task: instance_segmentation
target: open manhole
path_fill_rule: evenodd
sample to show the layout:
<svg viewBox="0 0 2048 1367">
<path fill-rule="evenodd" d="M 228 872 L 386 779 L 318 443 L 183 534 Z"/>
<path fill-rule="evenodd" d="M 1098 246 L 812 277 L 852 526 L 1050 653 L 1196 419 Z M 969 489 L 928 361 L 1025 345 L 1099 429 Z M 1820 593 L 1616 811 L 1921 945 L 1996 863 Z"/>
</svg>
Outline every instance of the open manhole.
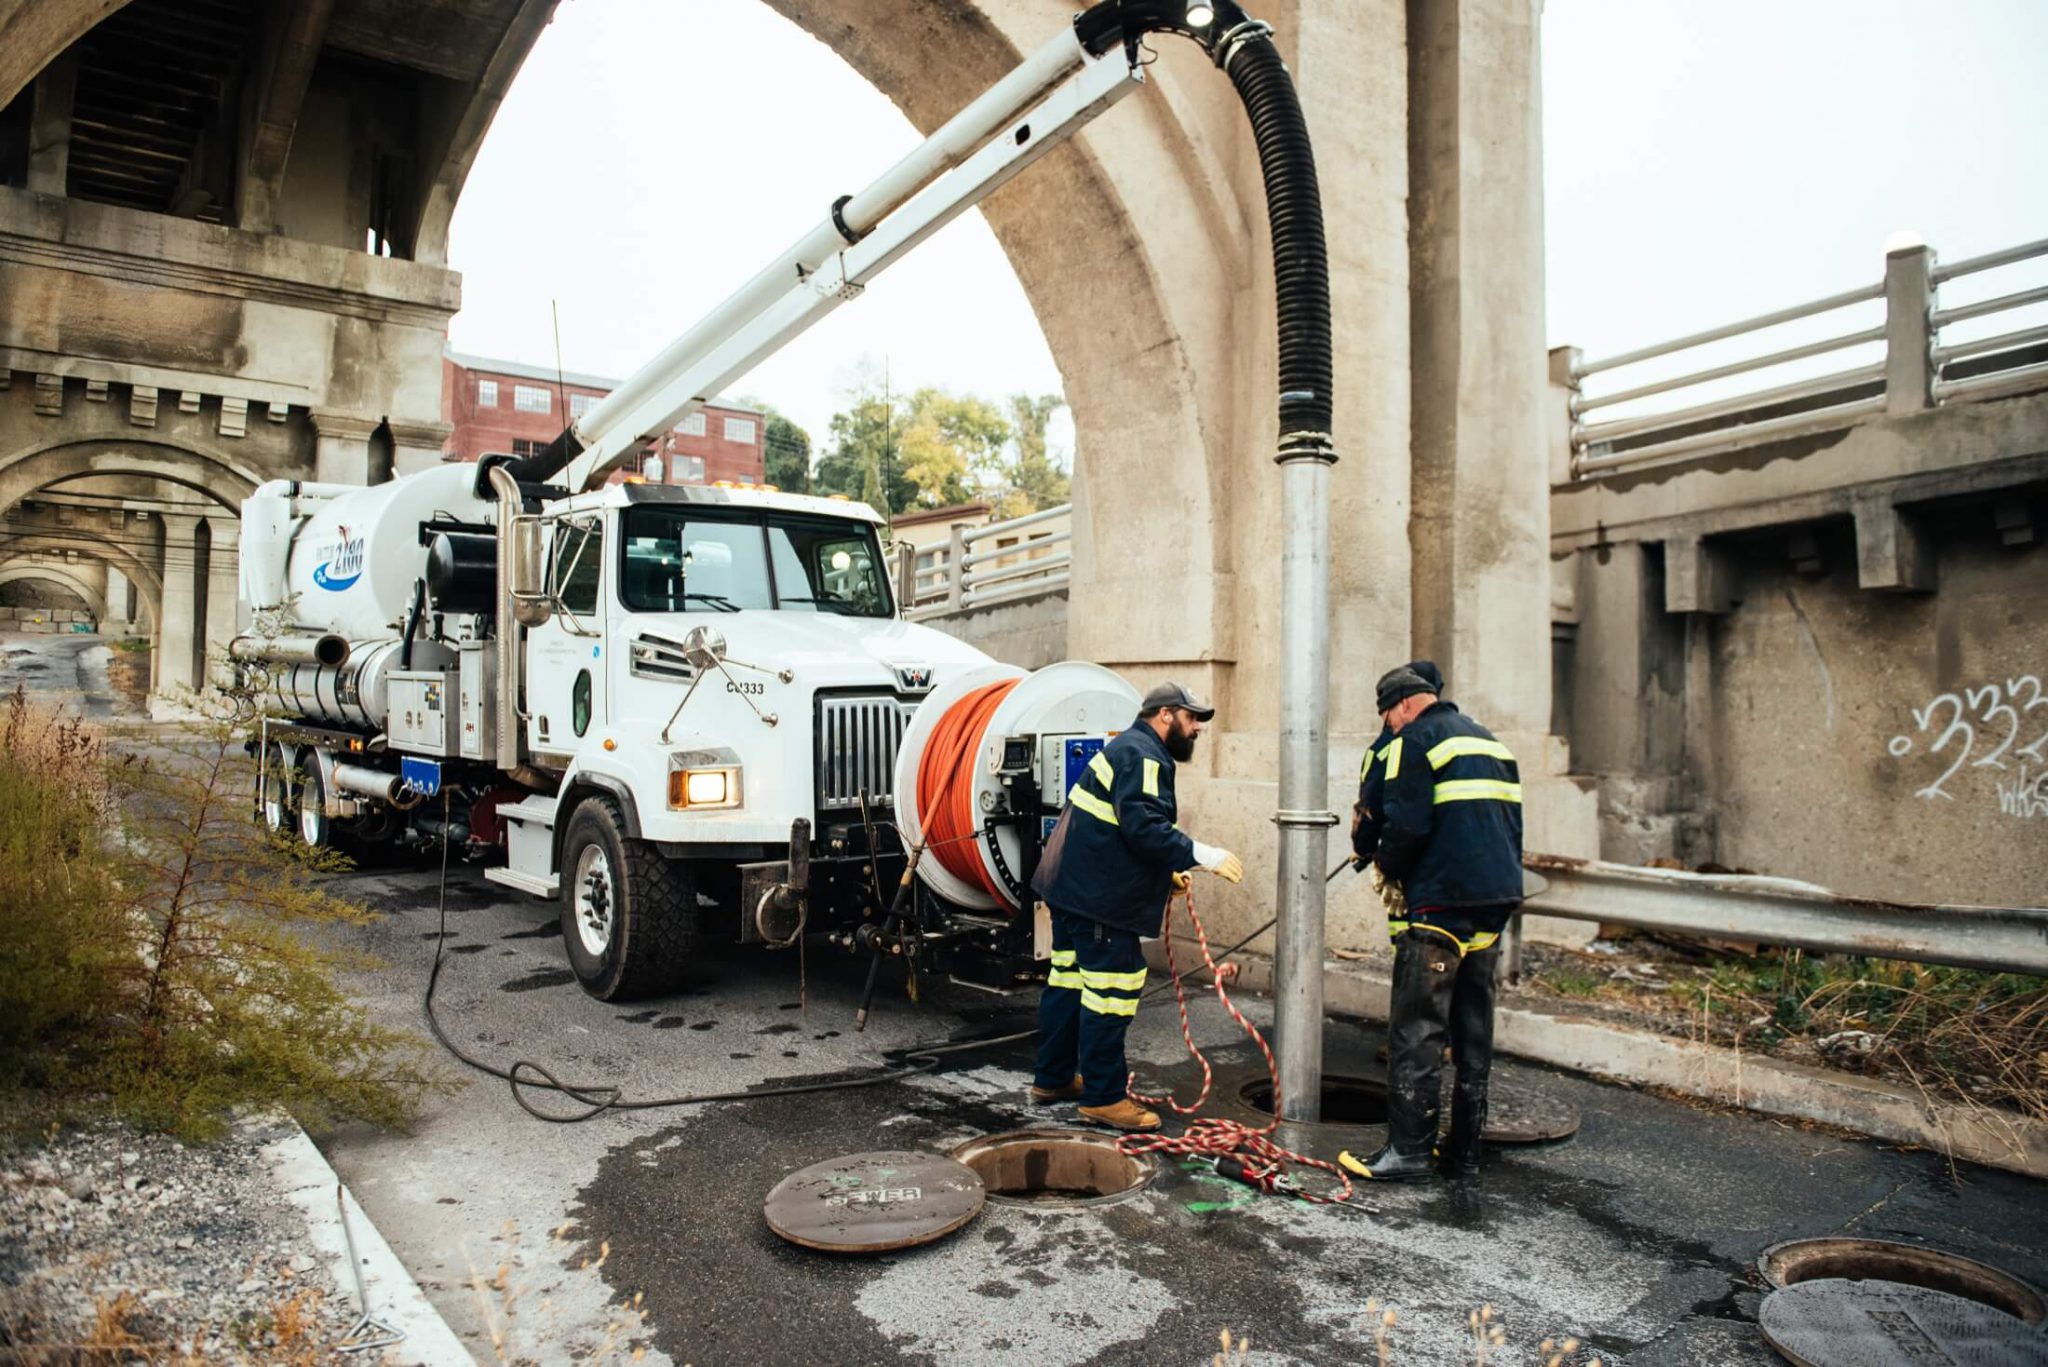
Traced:
<svg viewBox="0 0 2048 1367">
<path fill-rule="evenodd" d="M 2048 1304 L 2037 1290 L 2012 1275 L 1978 1261 L 1911 1244 L 1872 1239 L 1828 1237 L 1781 1242 L 1766 1249 L 1758 1258 L 1759 1273 L 1774 1287 L 1783 1288 L 1820 1279 L 1874 1280 L 1920 1287 L 1969 1299 L 2034 1325 L 2048 1318 Z"/>
<path fill-rule="evenodd" d="M 1110 1203 L 1133 1195 L 1151 1182 L 1155 1169 L 1149 1158 L 1120 1153 L 1112 1136 L 1085 1131 L 1057 1129 L 1033 1129 L 986 1135 L 952 1149 L 951 1157 L 979 1174 L 989 1202 L 1045 1208 L 1068 1208 Z"/>
<path fill-rule="evenodd" d="M 1388 1116 L 1385 1087 L 1381 1081 L 1346 1075 L 1325 1073 L 1322 1079 L 1320 1123 L 1328 1125 L 1380 1125 L 1386 1123 Z M 1274 1114 L 1274 1083 L 1270 1077 L 1261 1075 L 1245 1083 L 1239 1090 L 1240 1099 L 1248 1106 L 1264 1115 Z"/>
</svg>

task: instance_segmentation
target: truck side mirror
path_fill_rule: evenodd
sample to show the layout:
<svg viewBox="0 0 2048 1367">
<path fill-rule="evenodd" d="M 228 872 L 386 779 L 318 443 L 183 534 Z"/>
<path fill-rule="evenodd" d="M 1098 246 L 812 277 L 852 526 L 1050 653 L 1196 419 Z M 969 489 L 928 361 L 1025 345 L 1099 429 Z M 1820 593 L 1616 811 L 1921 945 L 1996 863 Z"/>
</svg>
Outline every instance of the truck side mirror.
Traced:
<svg viewBox="0 0 2048 1367">
<path fill-rule="evenodd" d="M 551 610 L 543 579 L 546 562 L 542 529 L 537 518 L 520 517 L 513 522 L 510 563 L 513 615 L 518 622 L 527 626 L 537 626 L 550 619 Z"/>
</svg>

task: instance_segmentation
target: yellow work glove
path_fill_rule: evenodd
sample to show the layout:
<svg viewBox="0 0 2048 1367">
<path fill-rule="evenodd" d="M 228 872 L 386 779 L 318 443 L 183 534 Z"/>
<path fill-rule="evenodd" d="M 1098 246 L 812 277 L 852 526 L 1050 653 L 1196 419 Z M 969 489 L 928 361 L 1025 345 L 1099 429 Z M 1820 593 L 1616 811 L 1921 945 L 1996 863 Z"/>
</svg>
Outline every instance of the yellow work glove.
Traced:
<svg viewBox="0 0 2048 1367">
<path fill-rule="evenodd" d="M 1369 875 L 1372 888 L 1379 897 L 1390 919 L 1402 919 L 1406 914 L 1405 896 L 1401 885 L 1386 878 L 1376 862 L 1369 866 Z"/>
<path fill-rule="evenodd" d="M 1185 892 L 1191 887 L 1192 883 L 1191 871 L 1178 871 L 1171 874 L 1172 887 L 1175 892 Z"/>
</svg>

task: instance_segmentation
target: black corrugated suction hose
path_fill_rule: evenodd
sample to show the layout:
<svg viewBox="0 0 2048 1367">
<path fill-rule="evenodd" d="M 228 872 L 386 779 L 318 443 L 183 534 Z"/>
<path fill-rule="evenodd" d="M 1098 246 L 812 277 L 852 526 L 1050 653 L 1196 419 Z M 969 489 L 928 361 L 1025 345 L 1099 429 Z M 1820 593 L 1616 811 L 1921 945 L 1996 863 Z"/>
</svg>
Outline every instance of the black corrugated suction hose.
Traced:
<svg viewBox="0 0 2048 1367">
<path fill-rule="evenodd" d="M 1260 160 L 1273 242 L 1277 300 L 1280 453 L 1316 451 L 1329 458 L 1332 413 L 1332 358 L 1327 254 L 1318 183 L 1306 122 L 1290 72 L 1272 41 L 1267 26 L 1251 19 L 1234 0 L 1216 0 L 1198 7 L 1210 11 L 1207 23 L 1189 22 L 1190 0 L 1103 0 L 1075 17 L 1075 33 L 1085 50 L 1100 57 L 1121 43 L 1134 62 L 1147 34 L 1174 33 L 1200 43 L 1230 77 L 1246 107 Z"/>
<path fill-rule="evenodd" d="M 1279 424 L 1281 452 L 1329 446 L 1332 415 L 1332 352 L 1327 252 L 1316 172 L 1306 122 L 1290 73 L 1267 33 L 1261 31 L 1241 35 L 1219 58 L 1247 108 L 1260 160 L 1272 235 L 1278 320 Z"/>
</svg>

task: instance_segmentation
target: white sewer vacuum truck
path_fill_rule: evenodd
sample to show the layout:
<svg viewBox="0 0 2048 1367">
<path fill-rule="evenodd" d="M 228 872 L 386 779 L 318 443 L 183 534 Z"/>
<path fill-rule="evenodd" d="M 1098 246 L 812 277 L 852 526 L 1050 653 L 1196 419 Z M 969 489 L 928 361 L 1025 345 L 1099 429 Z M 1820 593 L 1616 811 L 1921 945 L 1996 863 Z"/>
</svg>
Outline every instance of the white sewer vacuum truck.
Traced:
<svg viewBox="0 0 2048 1367">
<path fill-rule="evenodd" d="M 585 990 L 608 1001 L 666 991 L 707 937 L 788 945 L 805 936 L 999 990 L 1036 979 L 1048 940 L 1027 888 L 1041 845 L 1082 766 L 1136 711 L 1136 691 L 1101 667 L 1069 662 L 1026 676 L 939 632 L 906 622 L 886 571 L 880 518 L 864 504 L 757 489 L 607 482 L 613 471 L 931 234 L 1145 81 L 1138 46 L 1147 33 L 1175 32 L 1201 41 L 1246 95 L 1266 168 L 1277 245 L 1296 266 L 1281 288 L 1283 461 L 1291 437 L 1309 459 L 1328 458 L 1328 316 L 1319 213 L 1300 110 L 1266 28 L 1225 2 L 1104 0 L 863 191 L 835 202 L 828 217 L 538 454 L 445 465 L 369 487 L 270 481 L 243 504 L 241 595 L 265 631 L 236 640 L 230 654 L 262 675 L 271 703 L 259 734 L 258 817 L 314 845 L 443 842 L 488 862 L 489 879 L 558 903 L 569 961 Z"/>
</svg>

